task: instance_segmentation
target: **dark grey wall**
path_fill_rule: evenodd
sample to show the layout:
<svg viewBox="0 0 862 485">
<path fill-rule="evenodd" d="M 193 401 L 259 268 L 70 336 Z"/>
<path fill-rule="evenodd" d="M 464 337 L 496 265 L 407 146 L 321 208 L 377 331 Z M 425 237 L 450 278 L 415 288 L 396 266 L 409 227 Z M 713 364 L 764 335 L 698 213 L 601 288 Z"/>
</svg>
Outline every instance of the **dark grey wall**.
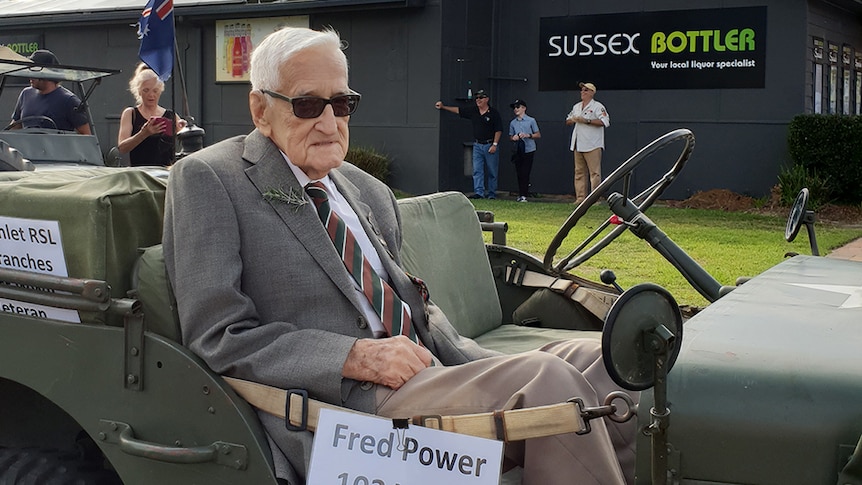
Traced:
<svg viewBox="0 0 862 485">
<path fill-rule="evenodd" d="M 425 193 L 437 191 L 441 170 L 438 161 L 438 114 L 433 106 L 440 89 L 440 24 L 441 12 L 439 2 L 427 2 L 423 8 L 382 10 L 367 14 L 346 13 L 318 15 L 313 18 L 314 27 L 333 25 L 349 44 L 347 52 L 350 64 L 351 87 L 364 95 L 359 110 L 351 118 L 351 145 L 372 146 L 394 158 L 390 182 L 392 186 L 411 193 Z"/>
<path fill-rule="evenodd" d="M 684 198 L 699 190 L 725 188 L 755 196 L 764 196 L 775 183 L 779 167 L 787 160 L 785 134 L 786 125 L 794 115 L 804 111 L 804 61 L 806 0 L 766 0 L 758 3 L 768 8 L 766 85 L 765 89 L 637 90 L 608 91 L 599 86 L 596 99 L 606 105 L 611 117 L 611 126 L 606 131 L 606 149 L 603 159 L 603 172 L 608 174 L 642 146 L 669 130 L 682 127 L 693 130 L 698 141 L 689 167 L 667 193 L 667 197 Z M 490 71 L 485 82 L 491 87 L 493 104 L 501 108 L 507 123 L 513 116 L 507 105 L 515 98 L 524 98 L 529 104 L 528 114 L 537 118 L 542 133 L 532 179 L 534 191 L 548 193 L 571 193 L 573 174 L 572 154 L 568 150 L 571 129 L 563 124 L 565 116 L 579 97 L 577 92 L 538 92 L 537 46 L 539 18 L 543 17 L 665 10 L 750 6 L 751 2 L 705 1 L 620 1 L 611 3 L 565 2 L 535 2 L 527 9 L 522 3 L 500 2 L 495 19 L 495 70 Z M 639 169 L 638 181 L 651 182 L 667 169 L 672 158 L 668 155 Z M 506 162 L 503 166 L 501 189 L 516 190 L 514 168 Z M 507 161 L 510 147 L 505 147 L 502 158 Z M 580 80 L 589 81 L 590 73 L 584 72 Z M 454 97 L 458 91 L 448 91 L 443 96 Z M 526 82 L 507 79 L 525 76 Z M 452 156 L 444 147 L 440 152 Z"/>
</svg>

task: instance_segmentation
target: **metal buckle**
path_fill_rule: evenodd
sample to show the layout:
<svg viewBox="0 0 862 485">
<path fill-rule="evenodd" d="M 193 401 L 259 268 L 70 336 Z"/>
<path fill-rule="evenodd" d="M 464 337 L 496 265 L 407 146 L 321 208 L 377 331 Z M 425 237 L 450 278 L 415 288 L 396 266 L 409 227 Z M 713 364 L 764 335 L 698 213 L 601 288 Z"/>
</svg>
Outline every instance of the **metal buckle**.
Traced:
<svg viewBox="0 0 862 485">
<path fill-rule="evenodd" d="M 523 286 L 523 281 L 526 275 L 526 264 L 519 264 L 514 260 L 505 266 L 508 270 L 505 277 L 505 283 L 516 286 Z"/>
<path fill-rule="evenodd" d="M 589 421 L 593 419 L 605 417 L 615 422 L 622 423 L 627 421 L 636 415 L 636 406 L 631 398 L 627 393 L 620 391 L 613 391 L 606 396 L 602 406 L 592 407 L 587 407 L 581 398 L 573 398 L 566 401 L 577 405 L 579 415 L 583 421 L 583 426 L 581 430 L 576 431 L 577 436 L 589 433 L 591 429 Z M 622 400 L 625 407 L 623 414 L 617 414 L 618 406 L 613 402 L 616 400 Z"/>
<path fill-rule="evenodd" d="M 302 389 L 286 389 L 285 418 L 285 426 L 288 431 L 303 431 L 307 430 L 308 414 L 308 394 L 306 390 Z M 296 394 L 302 396 L 302 403 L 301 424 L 297 426 L 292 425 L 290 421 L 291 394 Z"/>
<path fill-rule="evenodd" d="M 442 416 L 438 414 L 434 414 L 432 415 L 421 415 L 413 417 L 413 423 L 420 426 L 428 428 L 442 430 L 443 428 L 443 423 Z M 439 424 L 436 426 L 428 426 L 428 420 L 435 420 Z"/>
</svg>

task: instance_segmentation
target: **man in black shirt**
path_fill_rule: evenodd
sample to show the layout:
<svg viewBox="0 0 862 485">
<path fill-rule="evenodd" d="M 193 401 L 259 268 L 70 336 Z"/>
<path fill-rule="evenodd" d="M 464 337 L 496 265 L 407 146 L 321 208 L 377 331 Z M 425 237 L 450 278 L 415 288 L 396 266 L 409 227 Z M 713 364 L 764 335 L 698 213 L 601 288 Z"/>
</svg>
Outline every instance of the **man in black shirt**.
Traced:
<svg viewBox="0 0 862 485">
<path fill-rule="evenodd" d="M 485 90 L 478 90 L 475 94 L 475 106 L 466 106 L 462 108 L 455 106 L 445 106 L 440 100 L 435 104 L 435 108 L 457 114 L 462 118 L 471 120 L 474 138 L 472 159 L 473 165 L 473 172 L 474 194 L 471 198 L 482 198 L 495 199 L 497 186 L 499 162 L 498 147 L 499 140 L 502 133 L 502 122 L 499 112 L 489 105 L 489 98 Z M 487 169 L 487 191 L 485 184 L 486 167 Z"/>
</svg>

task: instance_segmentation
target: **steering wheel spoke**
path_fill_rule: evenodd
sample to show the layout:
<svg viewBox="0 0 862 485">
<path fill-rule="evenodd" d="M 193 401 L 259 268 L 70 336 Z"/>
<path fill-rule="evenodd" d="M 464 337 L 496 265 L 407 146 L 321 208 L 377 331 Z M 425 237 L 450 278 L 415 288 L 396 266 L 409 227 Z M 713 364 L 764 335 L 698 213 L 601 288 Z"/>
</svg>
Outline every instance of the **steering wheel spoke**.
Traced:
<svg viewBox="0 0 862 485">
<path fill-rule="evenodd" d="M 574 210 L 560 228 L 550 244 L 543 261 L 545 269 L 553 273 L 559 274 L 575 268 L 596 254 L 618 237 L 626 228 L 625 224 L 618 226 L 591 247 L 585 250 L 610 224 L 610 217 L 562 260 L 555 264 L 554 257 L 557 251 L 572 229 L 593 205 L 610 193 L 613 186 L 619 182 L 623 181 L 623 195 L 636 204 L 641 211 L 646 211 L 673 181 L 680 172 L 689 158 L 694 146 L 694 136 L 689 129 L 677 129 L 658 138 L 640 150 L 621 165 L 595 188 Z M 629 197 L 632 185 L 632 176 L 635 169 L 646 159 L 668 145 L 679 140 L 684 141 L 684 147 L 671 169 L 646 189 L 633 198 Z"/>
</svg>

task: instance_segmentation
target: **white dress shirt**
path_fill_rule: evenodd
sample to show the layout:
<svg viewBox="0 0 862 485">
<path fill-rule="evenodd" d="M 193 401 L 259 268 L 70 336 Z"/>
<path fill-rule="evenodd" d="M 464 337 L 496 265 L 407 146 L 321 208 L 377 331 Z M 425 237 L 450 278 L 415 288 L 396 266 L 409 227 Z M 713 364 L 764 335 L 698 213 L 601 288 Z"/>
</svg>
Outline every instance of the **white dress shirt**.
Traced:
<svg viewBox="0 0 862 485">
<path fill-rule="evenodd" d="M 362 226 L 356 213 L 345 198 L 341 195 L 336 186 L 328 175 L 319 180 L 312 180 L 298 167 L 291 162 L 283 152 L 282 154 L 300 184 L 304 187 L 313 182 L 321 182 L 326 189 L 331 210 L 339 216 L 352 233 L 364 256 L 374 270 L 384 281 L 389 282 L 389 276 L 367 234 Z M 359 293 L 359 298 L 362 311 L 376 338 L 386 335 L 386 331 L 377 313 L 357 282 L 351 277 L 355 288 Z M 404 304 L 408 314 L 412 315 L 409 305 Z M 310 196 L 306 192 L 305 197 L 312 203 Z"/>
</svg>

